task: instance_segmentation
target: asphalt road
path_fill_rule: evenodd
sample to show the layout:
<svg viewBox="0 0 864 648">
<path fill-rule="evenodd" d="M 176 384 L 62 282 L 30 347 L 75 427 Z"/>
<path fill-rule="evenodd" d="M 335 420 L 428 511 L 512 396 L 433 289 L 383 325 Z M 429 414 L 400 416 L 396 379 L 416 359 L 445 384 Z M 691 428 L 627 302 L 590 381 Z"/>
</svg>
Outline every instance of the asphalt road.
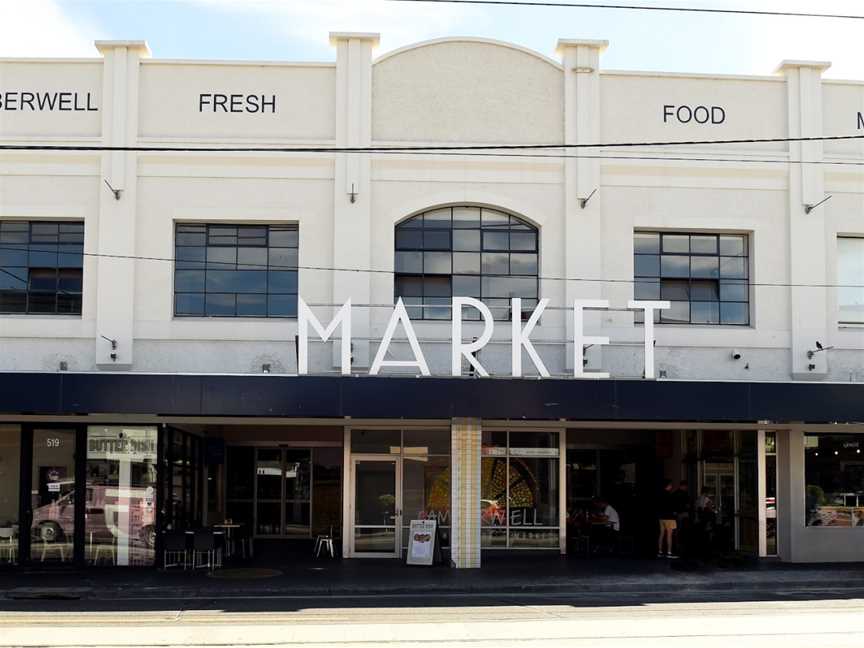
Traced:
<svg viewBox="0 0 864 648">
<path fill-rule="evenodd" d="M 779 590 L 743 597 L 735 592 L 657 596 L 585 594 L 529 595 L 403 595 L 347 598 L 282 596 L 233 599 L 162 600 L 158 606 L 150 599 L 140 598 L 140 609 L 129 609 L 134 600 L 118 602 L 91 600 L 86 601 L 0 600 L 0 646 L 54 646 L 58 648 L 265 646 L 269 648 L 349 646 L 356 648 L 416 646 L 474 648 L 493 648 L 566 646 L 570 648 L 639 648 L 658 646 L 665 648 L 840 647 L 864 647 L 864 591 Z"/>
</svg>

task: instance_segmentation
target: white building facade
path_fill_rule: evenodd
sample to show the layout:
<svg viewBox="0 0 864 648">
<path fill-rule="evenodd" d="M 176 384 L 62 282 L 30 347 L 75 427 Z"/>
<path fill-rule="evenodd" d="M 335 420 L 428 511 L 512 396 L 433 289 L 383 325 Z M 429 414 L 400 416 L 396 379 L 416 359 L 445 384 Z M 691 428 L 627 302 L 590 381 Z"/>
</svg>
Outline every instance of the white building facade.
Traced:
<svg viewBox="0 0 864 648">
<path fill-rule="evenodd" d="M 598 500 L 612 501 L 624 518 L 615 551 L 654 553 L 656 524 L 650 504 L 664 479 L 689 481 L 692 505 L 703 491 L 714 501 L 725 536 L 715 549 L 795 561 L 864 561 L 864 387 L 864 82 L 823 80 L 824 62 L 784 61 L 773 76 L 757 77 L 603 71 L 604 41 L 560 40 L 555 60 L 512 44 L 463 37 L 425 42 L 374 57 L 376 34 L 333 33 L 335 64 L 156 60 L 142 41 L 97 42 L 98 59 L 0 61 L 0 369 L 3 373 L 0 528 L 15 529 L 8 562 L 159 563 L 163 535 L 190 524 L 241 520 L 255 540 L 300 540 L 336 526 L 344 556 L 403 556 L 409 519 L 436 517 L 455 567 L 480 567 L 483 551 L 525 549 L 582 552 L 580 523 Z M 305 347 L 298 322 L 299 298 L 325 329 L 345 302 L 351 300 L 350 372 L 342 362 L 340 326 L 326 343 L 310 325 L 307 371 L 297 371 Z M 517 345 L 522 377 L 514 369 L 513 341 L 543 299 L 528 345 Z M 400 297 L 423 356 L 419 360 L 402 319 L 383 343 Z M 489 307 L 487 323 L 473 305 L 451 319 L 453 297 L 473 297 Z M 651 331 L 635 302 L 665 302 Z M 460 323 L 459 343 L 483 347 L 453 360 L 453 318 Z M 512 325 L 514 297 L 521 299 L 522 321 Z M 111 510 L 96 526 L 89 508 Z"/>
</svg>

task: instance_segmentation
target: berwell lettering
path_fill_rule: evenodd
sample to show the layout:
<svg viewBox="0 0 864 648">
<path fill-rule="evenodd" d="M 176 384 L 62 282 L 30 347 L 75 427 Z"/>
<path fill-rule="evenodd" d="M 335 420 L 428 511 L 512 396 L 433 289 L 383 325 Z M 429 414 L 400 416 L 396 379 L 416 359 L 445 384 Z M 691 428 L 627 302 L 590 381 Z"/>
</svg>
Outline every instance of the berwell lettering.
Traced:
<svg viewBox="0 0 864 648">
<path fill-rule="evenodd" d="M 9 90 L 0 92 L 0 110 L 8 112 L 20 111 L 27 112 L 93 112 L 99 111 L 91 92 L 66 91 L 44 92 L 17 90 Z"/>
</svg>

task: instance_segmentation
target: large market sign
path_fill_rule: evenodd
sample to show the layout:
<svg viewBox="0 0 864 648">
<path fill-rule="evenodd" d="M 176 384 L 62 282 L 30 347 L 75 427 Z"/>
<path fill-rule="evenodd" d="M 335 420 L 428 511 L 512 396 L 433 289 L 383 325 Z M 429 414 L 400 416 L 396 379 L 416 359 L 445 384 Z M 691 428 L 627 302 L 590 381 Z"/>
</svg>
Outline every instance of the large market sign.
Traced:
<svg viewBox="0 0 864 648">
<path fill-rule="evenodd" d="M 458 377 L 462 375 L 462 360 L 467 360 L 478 376 L 487 377 L 488 373 L 474 354 L 486 346 L 494 332 L 494 319 L 490 310 L 482 301 L 468 297 L 453 297 L 452 302 L 451 339 L 451 376 Z M 424 377 L 432 375 L 403 302 L 400 297 L 395 306 L 369 372 L 370 375 L 377 375 L 383 367 L 417 368 Z M 341 345 L 341 374 L 351 375 L 351 300 L 346 301 L 326 327 L 321 323 L 302 298 L 298 298 L 298 374 L 308 374 L 308 337 L 310 325 L 324 343 L 328 341 L 338 327 L 342 326 Z M 530 335 L 551 300 L 542 298 L 524 325 L 521 317 L 522 307 L 520 298 L 511 298 L 511 311 L 515 316 L 511 321 L 512 377 L 522 377 L 522 351 L 525 351 L 541 377 L 550 377 L 549 372 L 530 340 Z M 608 379 L 610 374 L 603 372 L 585 372 L 584 367 L 584 350 L 586 346 L 609 345 L 609 337 L 584 335 L 584 310 L 609 308 L 608 300 L 575 300 L 573 307 L 574 378 Z M 654 312 L 671 307 L 669 301 L 628 301 L 628 309 L 642 311 L 644 315 L 644 378 L 654 379 Z M 463 307 L 475 308 L 482 315 L 483 333 L 468 343 L 463 342 L 462 327 Z M 401 324 L 414 356 L 414 360 L 385 360 L 396 329 Z"/>
</svg>

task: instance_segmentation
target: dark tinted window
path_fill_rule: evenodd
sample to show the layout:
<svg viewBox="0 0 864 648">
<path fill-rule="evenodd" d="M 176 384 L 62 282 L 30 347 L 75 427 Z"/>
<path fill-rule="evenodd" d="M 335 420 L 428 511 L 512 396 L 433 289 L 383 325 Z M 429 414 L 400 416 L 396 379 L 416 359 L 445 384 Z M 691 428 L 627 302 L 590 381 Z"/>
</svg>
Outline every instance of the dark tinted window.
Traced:
<svg viewBox="0 0 864 648">
<path fill-rule="evenodd" d="M 663 300 L 671 302 L 671 308 L 655 313 L 656 321 L 663 323 L 746 326 L 750 324 L 749 280 L 749 241 L 747 235 L 737 234 L 635 232 L 634 237 L 634 297 L 638 300 Z M 641 321 L 642 314 L 636 313 L 637 321 Z"/>
<path fill-rule="evenodd" d="M 244 317 L 296 317 L 298 286 L 298 227 L 293 225 L 177 224 L 175 232 L 175 316 Z"/>
<path fill-rule="evenodd" d="M 81 314 L 82 303 L 84 224 L 80 222 L 47 222 L 3 221 L 0 225 L 0 313 Z"/>
<path fill-rule="evenodd" d="M 450 305 L 452 297 L 458 296 L 479 298 L 489 307 L 495 319 L 510 320 L 511 297 L 522 297 L 523 312 L 530 314 L 537 305 L 539 292 L 539 252 L 538 229 L 516 217 L 497 210 L 470 206 L 457 206 L 433 210 L 413 217 L 399 224 L 395 233 L 395 298 L 402 298 L 408 312 L 413 319 L 451 319 Z M 480 319 L 480 314 L 472 309 L 464 309 L 464 319 Z"/>
</svg>

